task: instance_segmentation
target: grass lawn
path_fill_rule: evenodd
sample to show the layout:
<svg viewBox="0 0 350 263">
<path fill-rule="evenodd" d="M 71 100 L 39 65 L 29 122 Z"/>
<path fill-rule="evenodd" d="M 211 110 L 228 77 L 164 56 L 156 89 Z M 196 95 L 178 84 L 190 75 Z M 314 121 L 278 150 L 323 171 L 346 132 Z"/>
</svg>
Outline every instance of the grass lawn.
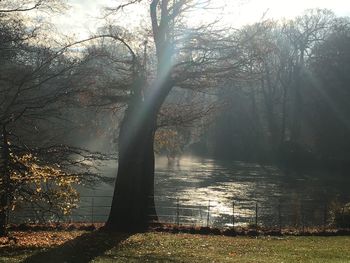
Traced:
<svg viewBox="0 0 350 263">
<path fill-rule="evenodd" d="M 112 234 L 96 231 L 97 232 L 58 232 L 20 233 L 22 240 L 26 237 L 25 241 L 18 240 L 17 244 L 0 247 L 0 262 L 84 262 L 202 262 L 285 262 L 350 262 L 350 237 L 261 237 L 257 238 L 213 236 L 182 234 L 154 233 L 136 234 L 132 235 Z"/>
</svg>

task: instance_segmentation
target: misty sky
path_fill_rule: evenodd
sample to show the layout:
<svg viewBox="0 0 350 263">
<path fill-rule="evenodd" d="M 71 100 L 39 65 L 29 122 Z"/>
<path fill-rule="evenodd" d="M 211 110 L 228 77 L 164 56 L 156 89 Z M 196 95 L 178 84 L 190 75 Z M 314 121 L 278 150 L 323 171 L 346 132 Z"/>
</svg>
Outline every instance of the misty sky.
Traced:
<svg viewBox="0 0 350 263">
<path fill-rule="evenodd" d="M 264 18 L 279 18 L 284 17 L 289 18 L 298 15 L 304 10 L 310 8 L 327 8 L 332 10 L 339 16 L 350 16 L 350 0 L 295 0 L 291 1 L 269 0 L 239 0 L 235 1 L 215 0 L 215 4 L 218 3 L 221 7 L 225 6 L 224 10 L 225 14 L 224 21 L 237 26 L 248 23 L 252 23 L 261 19 L 265 13 Z M 66 14 L 53 17 L 52 20 L 59 28 L 62 33 L 69 34 L 73 33 L 79 38 L 87 37 L 90 33 L 95 31 L 97 27 L 103 23 L 101 16 L 100 8 L 103 6 L 117 5 L 118 0 L 68 0 L 69 5 L 71 5 L 71 9 L 66 12 Z M 203 19 L 203 17 L 215 18 L 216 14 L 212 11 L 211 15 L 198 12 L 198 19 Z M 126 23 L 137 23 L 138 17 L 130 16 L 130 20 Z"/>
</svg>

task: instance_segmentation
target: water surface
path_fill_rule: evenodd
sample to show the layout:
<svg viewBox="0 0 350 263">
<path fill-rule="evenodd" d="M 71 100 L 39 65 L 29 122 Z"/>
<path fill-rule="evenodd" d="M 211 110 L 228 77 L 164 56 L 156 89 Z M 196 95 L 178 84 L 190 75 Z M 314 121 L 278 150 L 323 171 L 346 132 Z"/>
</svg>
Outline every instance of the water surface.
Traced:
<svg viewBox="0 0 350 263">
<path fill-rule="evenodd" d="M 343 203 L 350 202 L 350 175 L 317 171 L 298 173 L 283 170 L 275 166 L 233 161 L 222 161 L 192 157 L 184 157 L 171 163 L 166 158 L 158 157 L 156 161 L 155 193 L 156 197 L 156 208 L 161 221 L 187 224 L 225 226 L 245 224 L 257 222 L 266 225 L 320 225 L 329 219 L 329 207 L 336 202 Z M 80 207 L 75 213 L 75 220 L 79 213 L 81 219 L 89 221 L 104 221 L 107 217 L 113 191 L 113 183 L 102 183 L 93 190 L 84 188 L 80 190 L 82 195 Z M 112 177 L 116 175 L 116 167 L 108 167 L 105 172 Z"/>
</svg>

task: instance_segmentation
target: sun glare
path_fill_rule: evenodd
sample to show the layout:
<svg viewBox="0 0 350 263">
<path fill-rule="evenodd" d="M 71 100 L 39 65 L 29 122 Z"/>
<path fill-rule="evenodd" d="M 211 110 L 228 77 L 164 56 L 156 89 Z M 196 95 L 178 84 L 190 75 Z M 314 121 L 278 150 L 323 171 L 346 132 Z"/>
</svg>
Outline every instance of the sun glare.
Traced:
<svg viewBox="0 0 350 263">
<path fill-rule="evenodd" d="M 236 27 L 240 27 L 246 24 L 250 24 L 267 19 L 278 19 L 283 18 L 290 19 L 303 13 L 304 10 L 318 8 L 322 9 L 326 8 L 331 10 L 340 16 L 350 15 L 350 1 L 340 0 L 329 1 L 323 0 L 308 0 L 304 1 L 300 0 L 290 1 L 266 0 L 267 1 L 249 0 L 239 0 L 235 1 L 217 0 L 212 2 L 212 5 L 210 9 L 204 10 L 199 9 L 189 15 L 192 23 L 204 23 L 214 21 L 220 18 L 220 21 L 228 25 Z"/>
<path fill-rule="evenodd" d="M 333 10 L 337 16 L 343 16 L 350 15 L 350 1 L 344 0 L 335 0 L 331 1 L 325 0 L 300 0 L 288 1 L 268 0 L 264 1 L 254 0 L 216 0 L 211 3 L 210 9 L 206 9 L 201 6 L 195 11 L 188 14 L 190 23 L 193 24 L 208 23 L 219 20 L 225 24 L 238 28 L 246 24 L 251 24 L 266 19 L 292 18 L 302 13 L 305 9 L 320 8 L 325 8 Z M 100 10 L 104 6 L 116 6 L 116 1 L 110 0 L 95 1 L 75 0 L 70 0 L 69 3 L 72 8 L 63 15 L 53 17 L 53 21 L 62 32 L 68 35 L 73 33 L 79 38 L 87 37 L 99 27 L 103 21 L 103 16 Z M 122 19 L 117 23 L 126 22 L 126 27 L 140 27 L 142 23 L 142 19 L 136 7 L 134 7 L 128 11 L 127 16 L 132 16 L 132 19 Z"/>
<path fill-rule="evenodd" d="M 289 19 L 299 15 L 306 9 L 313 9 L 317 8 L 324 9 L 324 8 L 332 10 L 339 15 L 348 15 L 350 12 L 350 1 L 338 0 L 331 1 L 325 0 L 304 0 L 306 1 L 299 0 L 289 1 L 267 0 L 265 1 L 251 0 L 242 3 L 236 12 L 238 15 L 236 23 L 242 24 L 251 23 L 261 20 L 275 18 L 275 19 L 284 18 Z"/>
</svg>

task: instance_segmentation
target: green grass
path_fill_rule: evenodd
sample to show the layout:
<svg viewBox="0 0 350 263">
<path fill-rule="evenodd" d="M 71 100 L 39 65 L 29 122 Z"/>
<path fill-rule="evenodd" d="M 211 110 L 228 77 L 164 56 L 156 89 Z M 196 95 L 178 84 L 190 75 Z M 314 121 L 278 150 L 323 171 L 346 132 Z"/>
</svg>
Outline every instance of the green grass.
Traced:
<svg viewBox="0 0 350 263">
<path fill-rule="evenodd" d="M 212 236 L 157 234 L 136 235 L 128 239 L 117 248 L 113 248 L 92 262 L 123 262 L 133 260 L 143 262 L 169 261 L 178 262 L 350 262 L 350 237 L 290 237 L 281 239 L 271 238 L 254 238 L 238 237 L 234 238 L 230 237 Z"/>
<path fill-rule="evenodd" d="M 94 232 L 84 234 L 59 246 L 48 248 L 0 248 L 0 262 L 20 262 L 26 258 L 26 262 L 96 262 L 100 263 L 115 262 L 244 262 L 342 262 L 350 262 L 350 237 L 287 237 L 275 238 L 263 237 L 255 238 L 194 235 L 186 234 L 150 233 L 130 235 L 131 236 Z"/>
</svg>

